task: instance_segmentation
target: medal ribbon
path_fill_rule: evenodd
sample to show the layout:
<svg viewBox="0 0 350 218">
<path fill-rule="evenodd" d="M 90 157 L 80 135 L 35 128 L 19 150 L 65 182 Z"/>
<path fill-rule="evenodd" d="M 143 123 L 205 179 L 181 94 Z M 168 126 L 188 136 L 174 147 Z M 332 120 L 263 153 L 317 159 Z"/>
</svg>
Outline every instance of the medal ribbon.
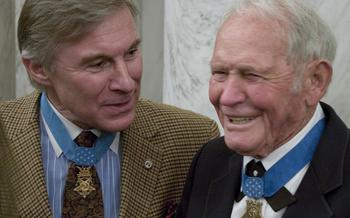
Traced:
<svg viewBox="0 0 350 218">
<path fill-rule="evenodd" d="M 270 197 L 283 187 L 289 180 L 307 164 L 310 162 L 316 149 L 326 124 L 325 117 L 324 119 L 319 120 L 316 124 L 302 140 L 291 150 L 277 162 L 261 177 L 248 177 L 244 172 L 242 178 L 243 190 L 244 194 L 251 198 L 255 198 Z"/>
<path fill-rule="evenodd" d="M 101 136 L 96 140 L 96 145 L 90 148 L 78 146 L 71 138 L 63 123 L 62 122 L 55 113 L 49 104 L 46 95 L 43 91 L 41 98 L 41 113 L 48 126 L 52 133 L 55 139 L 60 146 L 63 152 L 67 159 L 81 166 L 92 166 L 96 164 L 105 153 L 108 149 L 112 143 L 115 137 L 115 133 L 102 132 Z"/>
</svg>

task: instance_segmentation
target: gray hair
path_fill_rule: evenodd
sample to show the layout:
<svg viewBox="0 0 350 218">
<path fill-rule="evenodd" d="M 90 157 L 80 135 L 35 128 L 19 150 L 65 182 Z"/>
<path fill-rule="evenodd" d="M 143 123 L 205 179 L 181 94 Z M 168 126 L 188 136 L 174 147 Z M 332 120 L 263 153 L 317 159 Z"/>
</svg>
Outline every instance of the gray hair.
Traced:
<svg viewBox="0 0 350 218">
<path fill-rule="evenodd" d="M 240 0 L 237 7 L 229 12 L 227 16 L 244 14 L 246 12 L 250 12 L 257 16 L 274 20 L 280 23 L 282 37 L 287 37 L 288 48 L 287 55 L 288 60 L 300 74 L 303 70 L 299 67 L 306 65 L 307 62 L 318 59 L 325 59 L 331 63 L 333 63 L 335 57 L 337 44 L 334 36 L 329 27 L 314 10 L 302 4 L 302 2 L 297 0 Z"/>
<path fill-rule="evenodd" d="M 135 18 L 137 11 L 136 7 L 131 0 L 26 0 L 21 12 L 18 23 L 18 39 L 19 49 L 23 57 L 28 58 L 37 63 L 41 64 L 46 70 L 53 71 L 54 67 L 52 64 L 56 49 L 61 43 L 78 39 L 94 29 L 100 23 L 109 15 L 122 8 L 127 7 Z"/>
</svg>

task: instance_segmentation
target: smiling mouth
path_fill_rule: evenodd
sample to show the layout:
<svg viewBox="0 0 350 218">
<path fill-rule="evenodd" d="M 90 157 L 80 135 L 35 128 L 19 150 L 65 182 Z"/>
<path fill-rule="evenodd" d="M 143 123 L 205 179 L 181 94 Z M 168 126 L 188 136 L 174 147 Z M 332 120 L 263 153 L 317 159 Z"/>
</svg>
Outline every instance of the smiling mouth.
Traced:
<svg viewBox="0 0 350 218">
<path fill-rule="evenodd" d="M 232 117 L 234 118 L 229 118 L 229 122 L 232 124 L 240 125 L 241 124 L 245 124 L 255 119 L 257 117 Z"/>
<path fill-rule="evenodd" d="M 134 107 L 133 101 L 131 99 L 126 101 L 113 102 L 107 103 L 103 105 L 103 107 L 114 112 L 119 112 L 128 111 Z"/>
<path fill-rule="evenodd" d="M 103 105 L 108 106 L 121 106 L 129 104 L 132 100 L 133 99 L 123 99 L 125 100 L 113 101 L 107 102 Z"/>
<path fill-rule="evenodd" d="M 127 102 L 121 102 L 108 104 L 107 106 L 121 107 L 122 106 L 126 105 L 130 103 L 130 101 L 125 101 Z"/>
</svg>

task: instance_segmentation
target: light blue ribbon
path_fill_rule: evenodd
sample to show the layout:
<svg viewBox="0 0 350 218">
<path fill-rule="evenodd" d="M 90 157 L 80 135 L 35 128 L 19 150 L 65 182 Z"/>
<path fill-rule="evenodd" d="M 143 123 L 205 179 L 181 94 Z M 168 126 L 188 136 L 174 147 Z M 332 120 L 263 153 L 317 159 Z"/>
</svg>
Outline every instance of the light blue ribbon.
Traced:
<svg viewBox="0 0 350 218">
<path fill-rule="evenodd" d="M 45 121 L 52 133 L 55 139 L 60 146 L 64 154 L 68 160 L 72 161 L 78 165 L 85 166 L 91 166 L 96 164 L 109 148 L 113 141 L 115 137 L 115 133 L 102 132 L 101 136 L 96 140 L 95 146 L 90 148 L 78 146 L 71 138 L 69 134 L 61 120 L 57 116 L 49 104 L 45 93 L 43 91 L 41 98 L 41 113 Z"/>
<path fill-rule="evenodd" d="M 243 173 L 242 180 L 242 188 L 244 194 L 251 198 L 255 198 L 270 197 L 276 193 L 280 189 L 298 172 L 307 164 L 311 161 L 318 144 L 326 125 L 326 121 L 323 117 L 323 119 L 319 120 L 316 124 L 302 140 L 291 150 L 283 157 L 277 162 L 261 177 L 250 177 Z"/>
</svg>

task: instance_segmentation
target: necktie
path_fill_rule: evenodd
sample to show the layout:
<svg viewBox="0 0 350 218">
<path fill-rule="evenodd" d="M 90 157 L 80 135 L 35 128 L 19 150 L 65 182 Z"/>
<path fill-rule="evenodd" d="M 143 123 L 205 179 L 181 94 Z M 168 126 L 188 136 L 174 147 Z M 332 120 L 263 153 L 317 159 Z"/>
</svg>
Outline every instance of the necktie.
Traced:
<svg viewBox="0 0 350 218">
<path fill-rule="evenodd" d="M 100 182 L 96 170 L 94 166 L 80 166 L 72 162 L 69 169 L 64 192 L 64 202 L 62 210 L 62 218 L 68 218 L 72 217 L 77 218 L 88 218 L 86 217 L 95 218 L 103 218 L 104 209 L 103 208 L 103 203 L 102 192 Z M 80 146 L 87 147 L 92 147 L 94 144 L 97 138 L 92 132 L 88 131 L 84 131 L 73 141 Z M 83 156 L 84 159 L 84 154 L 79 154 Z"/>
<path fill-rule="evenodd" d="M 266 200 L 274 211 L 276 212 L 281 209 L 291 204 L 296 201 L 296 198 L 284 187 L 281 188 L 281 189 L 276 192 L 273 196 L 269 197 L 265 197 Z M 247 164 L 246 169 L 246 175 L 250 177 L 262 177 L 265 173 L 266 171 L 264 167 L 261 162 L 261 161 L 256 162 L 253 160 Z M 259 186 L 259 184 L 252 182 L 252 183 L 248 185 L 248 190 L 253 196 L 261 195 L 264 193 L 255 193 L 255 191 L 259 191 L 255 187 Z M 239 196 L 238 196 L 236 200 L 237 202 L 241 200 L 244 196 L 244 192 L 241 192 Z"/>
</svg>

